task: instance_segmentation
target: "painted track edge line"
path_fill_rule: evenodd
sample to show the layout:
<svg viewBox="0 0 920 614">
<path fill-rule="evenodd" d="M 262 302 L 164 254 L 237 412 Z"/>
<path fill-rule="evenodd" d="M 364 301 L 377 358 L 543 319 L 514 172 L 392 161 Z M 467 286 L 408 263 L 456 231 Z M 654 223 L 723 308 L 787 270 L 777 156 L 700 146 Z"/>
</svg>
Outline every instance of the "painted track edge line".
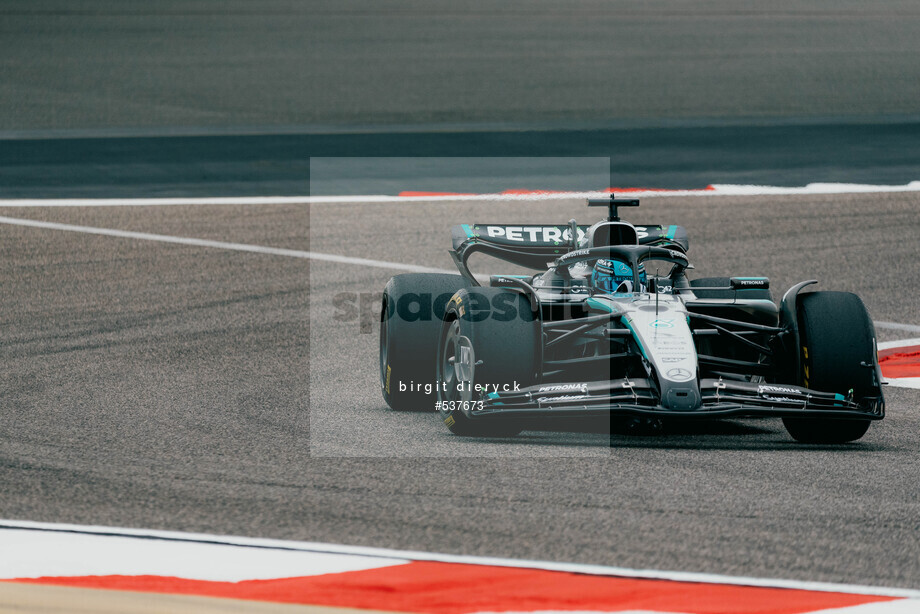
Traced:
<svg viewBox="0 0 920 614">
<path fill-rule="evenodd" d="M 458 274 L 455 270 L 435 268 L 418 265 L 375 260 L 341 255 L 236 243 L 185 237 L 68 224 L 29 219 L 0 216 L 0 224 L 74 232 L 95 235 L 144 240 L 174 244 L 195 246 L 300 258 L 312 260 L 323 261 L 421 273 Z M 920 332 L 920 326 L 889 322 L 877 321 L 873 324 L 878 328 Z M 489 279 L 489 275 L 475 275 L 478 280 L 485 281 Z"/>
<path fill-rule="evenodd" d="M 290 257 L 344 264 L 352 264 L 377 268 L 400 270 L 419 273 L 458 273 L 449 270 L 410 264 L 368 259 L 334 254 L 220 241 L 113 229 L 66 224 L 21 218 L 0 217 L 0 224 L 80 233 L 93 235 L 132 239 L 198 247 L 213 248 L 252 253 Z"/>
<path fill-rule="evenodd" d="M 874 321 L 874 325 L 878 328 L 893 330 L 901 330 L 909 332 L 920 332 L 920 326 L 916 325 L 905 324 L 882 321 Z"/>
<path fill-rule="evenodd" d="M 877 343 L 877 350 L 881 359 L 881 354 L 902 348 L 911 348 L 920 345 L 920 338 L 912 338 Z M 884 382 L 888 385 L 894 387 L 920 390 L 920 377 L 890 377 L 884 376 Z M 885 328 L 878 324 L 887 324 L 891 328 L 897 330 L 916 330 L 920 331 L 920 327 L 909 325 L 905 325 L 883 322 L 884 323 L 874 322 L 875 326 L 879 328 Z"/>
<path fill-rule="evenodd" d="M 350 195 L 346 196 L 293 196 L 136 198 L 38 199 L 0 199 L 0 207 L 69 207 L 116 206 L 213 205 L 331 204 L 342 203 L 400 203 L 432 201 L 505 200 L 512 201 L 602 197 L 610 195 L 610 190 L 576 192 L 532 190 L 525 193 L 459 194 L 431 196 Z M 912 181 L 903 185 L 850 184 L 842 183 L 812 183 L 799 187 L 791 187 L 756 185 L 713 184 L 703 189 L 672 190 L 662 189 L 618 188 L 623 192 L 635 197 L 694 196 L 738 196 L 912 192 L 920 191 L 920 181 Z"/>
<path fill-rule="evenodd" d="M 890 386 L 900 388 L 915 389 L 920 390 L 920 377 L 906 378 L 895 378 L 885 377 L 885 383 Z"/>
<path fill-rule="evenodd" d="M 721 575 L 717 574 L 674 571 L 664 571 L 574 563 L 562 563 L 547 561 L 459 555 L 311 542 L 292 541 L 263 538 L 252 538 L 158 530 L 136 529 L 86 525 L 63 524 L 0 519 L 0 529 L 20 529 L 53 532 L 77 533 L 91 535 L 129 537 L 278 549 L 396 559 L 534 569 L 582 574 L 709 584 L 717 584 L 870 595 L 891 597 L 920 599 L 920 590 L 900 588 L 836 583 Z"/>
<path fill-rule="evenodd" d="M 44 199 L 0 199 L 0 208 L 120 207 L 145 206 L 235 206 L 301 204 L 311 205 L 338 204 L 400 204 L 426 202 L 485 201 L 531 201 L 576 198 L 600 198 L 609 196 L 609 192 L 598 191 L 594 192 L 553 192 L 522 194 L 486 194 L 411 196 L 382 195 L 313 196 L 210 197 L 168 198 Z M 655 191 L 630 193 L 631 196 L 674 196 L 715 195 L 713 191 L 669 191 L 665 193 Z"/>
<path fill-rule="evenodd" d="M 909 339 L 905 339 L 883 342 L 877 344 L 877 350 L 882 351 L 890 349 L 894 349 L 904 347 L 908 347 L 916 345 L 920 345 L 920 338 L 911 338 Z M 880 322 L 874 322 L 875 326 L 879 327 Z M 916 326 L 916 330 L 920 331 L 920 326 Z M 901 326 L 907 326 L 905 325 L 897 325 L 899 330 Z M 893 324 L 891 323 L 880 323 L 883 324 Z"/>
</svg>

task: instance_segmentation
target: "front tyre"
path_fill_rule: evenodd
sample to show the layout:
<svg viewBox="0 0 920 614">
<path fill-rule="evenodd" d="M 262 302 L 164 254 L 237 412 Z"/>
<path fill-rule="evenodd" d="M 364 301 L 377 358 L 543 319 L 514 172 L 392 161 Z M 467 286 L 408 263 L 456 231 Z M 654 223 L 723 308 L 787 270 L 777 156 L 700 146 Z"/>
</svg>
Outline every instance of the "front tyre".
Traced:
<svg viewBox="0 0 920 614">
<path fill-rule="evenodd" d="M 440 274 L 404 274 L 391 278 L 382 295 L 379 355 L 381 391 L 385 400 L 393 410 L 409 410 L 434 411 L 437 349 L 446 304 L 457 291 L 470 285 L 461 275 Z"/>
<path fill-rule="evenodd" d="M 802 367 L 802 382 L 805 387 L 820 391 L 837 393 L 847 396 L 851 390 L 853 399 L 858 400 L 874 394 L 876 387 L 874 375 L 875 356 L 874 327 L 865 306 L 857 295 L 844 292 L 815 292 L 800 296 L 799 308 L 800 356 Z M 866 433 L 872 421 L 863 419 L 782 418 L 789 435 L 799 442 L 819 444 L 838 444 L 858 440 Z"/>
<path fill-rule="evenodd" d="M 488 392 L 528 386 L 535 382 L 540 365 L 542 345 L 540 321 L 525 295 L 499 288 L 478 287 L 460 290 L 448 304 L 439 344 L 437 364 L 439 415 L 453 434 L 480 437 L 510 437 L 522 431 L 520 423 L 499 417 L 472 419 L 470 413 Z"/>
</svg>

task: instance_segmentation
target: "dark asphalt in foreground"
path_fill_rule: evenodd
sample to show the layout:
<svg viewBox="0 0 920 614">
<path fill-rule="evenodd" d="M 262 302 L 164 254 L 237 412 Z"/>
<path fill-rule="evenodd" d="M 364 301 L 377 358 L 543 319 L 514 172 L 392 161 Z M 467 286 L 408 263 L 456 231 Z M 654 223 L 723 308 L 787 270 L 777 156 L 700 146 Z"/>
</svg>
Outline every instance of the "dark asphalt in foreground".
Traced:
<svg viewBox="0 0 920 614">
<path fill-rule="evenodd" d="M 395 413 L 386 409 L 377 389 L 376 328 L 363 334 L 357 321 L 335 321 L 333 298 L 338 292 L 377 293 L 390 271 L 266 255 L 0 225 L 0 321 L 3 333 L 0 343 L 0 518 L 156 528 L 752 576 L 919 587 L 920 437 L 917 390 L 888 389 L 889 415 L 855 445 L 816 447 L 794 444 L 777 420 L 720 422 L 684 427 L 659 437 L 633 438 L 586 432 L 527 432 L 519 438 L 492 442 L 452 437 L 433 415 Z M 917 194 L 848 196 L 648 198 L 633 219 L 680 223 L 688 228 L 698 276 L 768 274 L 777 294 L 798 279 L 820 278 L 825 289 L 858 291 L 876 320 L 920 324 Z M 589 220 L 596 214 L 575 201 L 374 205 L 305 206 L 28 209 L 0 208 L 0 215 L 349 255 L 447 268 L 448 225 L 459 222 Z"/>
</svg>

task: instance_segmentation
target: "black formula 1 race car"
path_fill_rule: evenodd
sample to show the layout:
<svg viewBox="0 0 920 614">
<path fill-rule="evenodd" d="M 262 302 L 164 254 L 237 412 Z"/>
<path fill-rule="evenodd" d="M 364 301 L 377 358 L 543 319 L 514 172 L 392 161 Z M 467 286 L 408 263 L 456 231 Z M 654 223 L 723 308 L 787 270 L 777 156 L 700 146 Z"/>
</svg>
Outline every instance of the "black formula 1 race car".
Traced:
<svg viewBox="0 0 920 614">
<path fill-rule="evenodd" d="M 843 292 L 802 292 L 813 280 L 791 286 L 777 306 L 765 277 L 687 278 L 689 238 L 682 226 L 634 225 L 620 220 L 617 208 L 639 206 L 638 199 L 589 199 L 589 206 L 608 206 L 608 218 L 593 225 L 540 225 L 466 224 L 453 227 L 453 257 L 460 274 L 406 274 L 391 278 L 382 296 L 380 342 L 380 377 L 384 399 L 393 409 L 436 410 L 452 433 L 470 436 L 511 436 L 523 430 L 531 418 L 567 418 L 611 415 L 651 424 L 670 419 L 711 419 L 731 417 L 781 417 L 792 438 L 806 443 L 842 443 L 862 438 L 872 421 L 884 417 L 883 381 L 878 363 L 874 326 L 859 296 Z M 468 260 L 478 252 L 539 272 L 535 274 L 490 276 L 487 287 L 469 269 Z"/>
</svg>

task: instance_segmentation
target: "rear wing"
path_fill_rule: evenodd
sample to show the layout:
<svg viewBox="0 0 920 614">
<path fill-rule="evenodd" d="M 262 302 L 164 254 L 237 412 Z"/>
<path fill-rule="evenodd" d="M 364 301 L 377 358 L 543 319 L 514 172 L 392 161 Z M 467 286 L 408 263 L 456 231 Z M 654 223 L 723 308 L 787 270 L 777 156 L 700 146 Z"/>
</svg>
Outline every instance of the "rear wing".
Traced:
<svg viewBox="0 0 920 614">
<path fill-rule="evenodd" d="M 558 256 L 577 247 L 577 242 L 582 240 L 590 226 L 578 224 L 576 241 L 572 241 L 570 225 L 566 224 L 513 225 L 509 224 L 463 224 L 453 226 L 451 230 L 454 250 L 460 250 L 465 242 L 480 242 L 492 245 L 530 250 L 534 249 Z M 635 225 L 640 245 L 649 245 L 677 249 L 686 253 L 689 249 L 689 239 L 686 231 L 683 227 L 675 225 Z"/>
<path fill-rule="evenodd" d="M 545 270 L 550 262 L 576 248 L 590 227 L 586 225 L 576 225 L 576 236 L 572 238 L 572 227 L 568 225 L 548 224 L 524 225 L 500 224 L 460 224 L 451 228 L 453 249 L 452 255 L 461 273 L 469 279 L 474 279 L 467 266 L 467 260 L 474 253 L 481 252 L 524 267 L 540 270 Z M 639 244 L 678 250 L 685 253 L 689 250 L 689 239 L 685 228 L 675 225 L 636 225 Z"/>
</svg>

